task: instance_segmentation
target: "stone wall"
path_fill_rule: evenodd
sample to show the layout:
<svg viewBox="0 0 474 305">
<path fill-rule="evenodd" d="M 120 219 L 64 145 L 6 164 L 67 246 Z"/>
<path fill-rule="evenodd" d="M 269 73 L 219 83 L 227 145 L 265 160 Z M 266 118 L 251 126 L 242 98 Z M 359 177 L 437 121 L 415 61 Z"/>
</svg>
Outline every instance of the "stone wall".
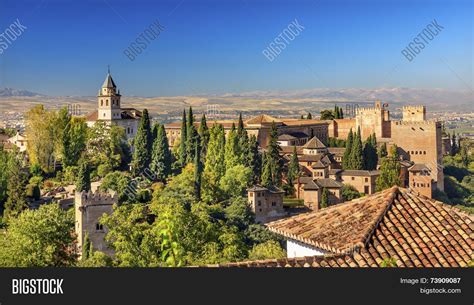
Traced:
<svg viewBox="0 0 474 305">
<path fill-rule="evenodd" d="M 99 219 L 105 214 L 111 215 L 113 208 L 113 204 L 118 203 L 118 196 L 114 194 L 85 192 L 80 193 L 76 191 L 75 198 L 75 229 L 77 236 L 79 253 L 81 252 L 86 234 L 88 235 L 94 250 L 101 251 L 109 255 L 113 255 L 113 252 L 107 245 L 104 239 L 107 232 L 107 228 L 99 223 Z"/>
</svg>

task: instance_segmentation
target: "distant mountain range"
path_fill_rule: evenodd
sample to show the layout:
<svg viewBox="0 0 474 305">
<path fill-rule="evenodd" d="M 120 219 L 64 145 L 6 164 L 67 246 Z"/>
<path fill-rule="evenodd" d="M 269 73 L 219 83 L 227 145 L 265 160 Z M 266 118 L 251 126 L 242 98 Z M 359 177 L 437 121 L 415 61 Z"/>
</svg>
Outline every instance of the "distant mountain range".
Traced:
<svg viewBox="0 0 474 305">
<path fill-rule="evenodd" d="M 26 90 L 22 90 L 11 88 L 0 88 L 0 97 L 17 97 L 21 96 L 28 97 L 40 96 L 44 96 L 44 95 Z"/>
<path fill-rule="evenodd" d="M 374 89 L 356 88 L 344 88 L 338 89 L 316 88 L 314 89 L 292 91 L 259 91 L 231 94 L 225 94 L 221 97 L 241 98 L 290 99 L 309 99 L 321 101 L 358 102 L 364 102 L 377 100 L 405 104 L 405 103 L 412 104 L 416 103 L 425 104 L 446 104 L 465 104 L 474 103 L 474 92 L 467 90 L 454 90 L 435 88 L 430 89 L 408 88 L 378 88 Z"/>
<path fill-rule="evenodd" d="M 257 91 L 238 93 L 214 94 L 204 94 L 192 96 L 147 97 L 127 96 L 123 97 L 125 103 L 131 107 L 146 108 L 152 108 L 160 104 L 161 108 L 155 111 L 168 111 L 175 108 L 179 109 L 184 106 L 205 107 L 209 104 L 218 104 L 225 108 L 262 110 L 275 109 L 282 110 L 287 107 L 302 109 L 310 108 L 318 104 L 351 103 L 365 104 L 380 100 L 391 105 L 427 105 L 430 110 L 447 111 L 474 111 L 474 90 L 458 90 L 435 88 L 428 89 L 396 87 L 398 88 L 377 88 L 373 89 L 361 88 L 318 88 L 302 90 L 284 91 Z M 21 90 L 10 88 L 0 89 L 1 106 L 5 106 L 8 101 L 12 107 L 17 104 L 16 99 L 35 101 L 51 105 L 61 105 L 73 103 L 82 103 L 85 110 L 88 106 L 92 109 L 95 105 L 96 98 L 92 96 L 49 96 L 26 90 Z"/>
</svg>

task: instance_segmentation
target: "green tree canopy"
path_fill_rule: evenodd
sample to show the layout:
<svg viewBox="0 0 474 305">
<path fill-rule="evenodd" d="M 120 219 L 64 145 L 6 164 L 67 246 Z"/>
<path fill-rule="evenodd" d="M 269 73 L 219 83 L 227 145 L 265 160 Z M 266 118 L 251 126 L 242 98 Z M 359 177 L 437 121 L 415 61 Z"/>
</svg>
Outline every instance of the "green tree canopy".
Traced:
<svg viewBox="0 0 474 305">
<path fill-rule="evenodd" d="M 152 155 L 150 169 L 156 177 L 156 180 L 164 182 L 171 173 L 172 159 L 172 155 L 169 146 L 164 125 L 159 125 L 157 133 L 155 140 L 153 144 Z"/>
<path fill-rule="evenodd" d="M 343 156 L 342 165 L 343 169 L 351 169 L 352 167 L 352 157 L 353 140 L 354 136 L 351 128 L 350 130 L 346 141 L 346 145 L 345 150 Z"/>
<path fill-rule="evenodd" d="M 71 213 L 64 212 L 57 204 L 42 205 L 36 210 L 26 210 L 19 215 L 19 217 L 11 220 L 5 234 L 0 239 L 0 266 L 5 267 L 56 267 L 71 266 L 75 264 L 76 258 L 74 251 L 74 244 L 75 240 L 74 231 L 74 220 Z"/>
<path fill-rule="evenodd" d="M 147 169 L 151 161 L 152 135 L 151 131 L 150 120 L 147 109 L 144 109 L 142 116 L 140 120 L 138 128 L 137 133 L 134 139 L 134 148 L 132 162 L 132 173 L 134 176 L 138 176 L 145 172 L 145 169 Z"/>
</svg>

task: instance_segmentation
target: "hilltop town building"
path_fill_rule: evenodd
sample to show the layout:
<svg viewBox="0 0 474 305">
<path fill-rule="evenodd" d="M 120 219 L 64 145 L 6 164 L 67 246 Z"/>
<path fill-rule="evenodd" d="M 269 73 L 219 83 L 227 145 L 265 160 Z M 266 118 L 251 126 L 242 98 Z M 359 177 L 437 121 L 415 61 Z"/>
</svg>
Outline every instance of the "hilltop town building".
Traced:
<svg viewBox="0 0 474 305">
<path fill-rule="evenodd" d="M 7 143 L 11 143 L 9 144 L 14 145 L 18 148 L 19 152 L 25 152 L 27 149 L 27 137 L 19 132 L 18 130 L 17 133 L 12 137 L 7 140 Z"/>
<path fill-rule="evenodd" d="M 86 116 L 86 121 L 89 127 L 93 126 L 97 122 L 104 122 L 109 125 L 114 124 L 124 128 L 127 139 L 133 139 L 137 133 L 139 121 L 142 115 L 141 111 L 134 108 L 122 108 L 121 101 L 121 95 L 109 71 L 97 97 L 98 106 L 98 110 L 91 113 Z"/>
<path fill-rule="evenodd" d="M 262 114 L 244 121 L 244 127 L 247 131 L 249 136 L 254 135 L 259 143 L 260 146 L 264 148 L 267 146 L 270 136 L 271 127 L 274 122 L 277 129 L 280 145 L 284 146 L 302 145 L 310 138 L 317 136 L 322 142 L 326 142 L 328 138 L 328 127 L 329 123 L 325 121 L 301 119 L 291 119 L 275 118 L 268 115 Z M 181 134 L 181 122 L 176 122 L 165 125 L 166 131 L 170 146 L 174 146 L 180 138 Z M 223 121 L 214 121 L 208 122 L 209 128 L 214 124 L 220 124 L 224 127 L 226 134 L 231 130 L 233 124 L 237 125 L 238 121 L 227 120 Z M 196 128 L 198 128 L 200 123 L 195 121 Z"/>
<path fill-rule="evenodd" d="M 280 218 L 285 215 L 283 207 L 283 199 L 284 191 L 275 187 L 266 187 L 255 185 L 247 190 L 248 192 L 248 200 L 255 215 L 255 221 L 258 222 L 263 223 Z"/>
<path fill-rule="evenodd" d="M 386 104 L 377 101 L 373 107 L 361 108 L 356 109 L 356 119 L 345 119 L 333 120 L 330 124 L 329 129 L 329 137 L 342 139 L 346 139 L 349 130 L 355 131 L 360 127 L 361 135 L 363 140 L 375 133 L 378 143 L 386 142 L 389 146 L 397 145 L 401 159 L 410 161 L 415 164 L 422 165 L 428 169 L 429 175 L 425 175 L 423 179 L 430 180 L 433 189 L 444 190 L 443 171 L 441 167 L 443 152 L 442 129 L 441 122 L 428 120 L 426 118 L 426 111 L 425 106 L 406 106 L 402 108 L 403 117 L 401 121 L 394 121 L 390 119 L 390 114 Z"/>
<path fill-rule="evenodd" d="M 94 250 L 104 252 L 105 254 L 112 255 L 113 251 L 107 245 L 104 239 L 108 229 L 100 223 L 100 218 L 105 214 L 110 215 L 113 210 L 113 205 L 118 203 L 118 195 L 98 192 L 94 193 L 90 192 L 76 192 L 74 200 L 75 210 L 75 229 L 77 236 L 79 254 L 81 252 L 86 234 L 87 234 Z"/>
</svg>

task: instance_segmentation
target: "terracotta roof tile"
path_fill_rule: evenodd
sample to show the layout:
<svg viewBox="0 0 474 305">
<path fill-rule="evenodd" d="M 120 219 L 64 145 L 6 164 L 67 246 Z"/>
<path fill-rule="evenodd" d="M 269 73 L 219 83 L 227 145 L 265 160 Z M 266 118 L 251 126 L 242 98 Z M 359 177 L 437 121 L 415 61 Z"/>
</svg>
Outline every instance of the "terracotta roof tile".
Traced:
<svg viewBox="0 0 474 305">
<path fill-rule="evenodd" d="M 455 208 L 402 188 L 396 187 L 343 204 L 336 205 L 319 211 L 302 214 L 269 223 L 269 230 L 333 253 L 329 255 L 289 259 L 283 260 L 284 266 L 301 267 L 305 266 L 318 267 L 379 267 L 385 259 L 394 258 L 398 267 L 465 267 L 473 258 L 474 243 L 473 238 L 473 217 Z M 272 266 L 277 260 L 258 261 L 259 266 Z M 251 262 L 241 262 L 239 266 L 251 267 L 255 264 Z M 221 266 L 231 266 L 235 263 Z"/>
</svg>

